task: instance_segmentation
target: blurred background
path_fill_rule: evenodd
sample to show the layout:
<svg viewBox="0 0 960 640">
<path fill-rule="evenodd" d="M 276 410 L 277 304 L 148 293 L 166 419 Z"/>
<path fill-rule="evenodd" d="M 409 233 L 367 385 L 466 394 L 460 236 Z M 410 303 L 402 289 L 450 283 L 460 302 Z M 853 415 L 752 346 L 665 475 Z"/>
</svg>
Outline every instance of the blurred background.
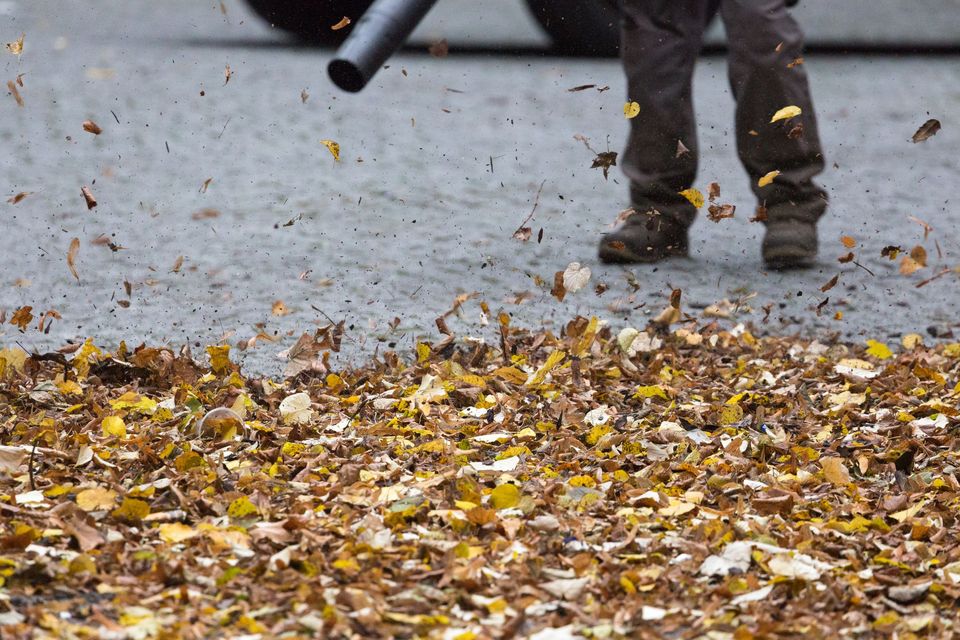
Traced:
<svg viewBox="0 0 960 640">
<path fill-rule="evenodd" d="M 617 268 L 598 264 L 595 243 L 627 204 L 626 184 L 615 168 L 606 181 L 578 136 L 588 137 L 592 149 L 621 151 L 626 135 L 622 70 L 616 58 L 566 55 L 575 40 L 558 50 L 521 0 L 440 0 L 406 48 L 359 95 L 342 94 L 325 78 L 332 51 L 308 46 L 266 22 L 242 0 L 197 0 L 64 2 L 60 0 L 0 0 L 0 33 L 6 43 L 25 35 L 22 54 L 1 53 L 6 96 L 0 105 L 4 234 L 0 234 L 0 342 L 41 351 L 90 336 L 108 348 L 120 342 L 252 346 L 236 356 L 250 370 L 275 374 L 283 365 L 276 355 L 317 324 L 346 320 L 345 356 L 411 347 L 418 337 L 437 339 L 434 318 L 452 308 L 457 297 L 477 293 L 448 324 L 459 335 L 484 335 L 478 300 L 512 313 L 520 324 L 558 328 L 576 314 L 599 314 L 616 326 L 641 326 L 662 309 L 671 288 L 680 287 L 691 313 L 724 299 L 744 302 L 733 321 L 753 321 L 762 330 L 885 340 L 909 332 L 948 337 L 957 316 L 957 216 L 953 188 L 958 170 L 960 0 L 802 0 L 796 11 L 813 47 L 806 60 L 830 167 L 822 178 L 833 207 L 821 226 L 821 264 L 811 272 L 779 274 L 761 272 L 758 227 L 748 222 L 755 204 L 733 148 L 732 109 L 722 52 L 702 58 L 694 84 L 703 156 L 698 188 L 718 181 L 725 201 L 738 205 L 736 218 L 716 224 L 701 218 L 693 229 L 693 259 L 658 267 Z M 548 294 L 554 274 L 576 260 L 594 270 L 589 287 L 559 303 Z M 925 246 L 929 264 L 910 276 L 879 253 L 887 245 Z M 909 142 L 917 127 L 934 116 L 944 130 L 920 145 Z M 529 242 L 510 237 L 533 207 L 542 184 Z M 8 322 L 13 312 L 28 304 L 35 318 L 24 333 Z M 35 319 L 50 309 L 63 317 L 42 334 Z M 853 237 L 858 265 L 836 261 L 848 252 L 839 237 Z M 450 55 L 430 56 L 422 48 L 446 39 Z M 72 276 L 66 257 L 74 237 L 79 240 Z M 86 185 L 99 204 L 89 210 L 80 189 Z M 825 294 L 819 288 L 838 273 L 840 285 Z M 339 143 L 339 162 L 321 140 Z M 98 136 L 83 130 L 87 119 L 103 130 Z M 723 39 L 716 25 L 710 40 L 716 49 Z"/>
</svg>

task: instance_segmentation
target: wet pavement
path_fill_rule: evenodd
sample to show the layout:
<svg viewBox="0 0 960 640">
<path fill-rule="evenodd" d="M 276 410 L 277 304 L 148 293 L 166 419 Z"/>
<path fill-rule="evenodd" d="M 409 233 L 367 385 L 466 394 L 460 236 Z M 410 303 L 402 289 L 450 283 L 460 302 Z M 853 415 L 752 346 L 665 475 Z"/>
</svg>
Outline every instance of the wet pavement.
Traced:
<svg viewBox="0 0 960 640">
<path fill-rule="evenodd" d="M 587 136 L 596 150 L 621 150 L 627 127 L 622 114 L 623 79 L 616 61 L 454 53 L 443 59 L 409 52 L 399 56 L 360 95 L 339 94 L 324 76 L 330 53 L 291 45 L 237 4 L 175 0 L 158 3 L 99 2 L 95 8 L 51 0 L 0 3 L 0 32 L 5 42 L 27 33 L 22 58 L 2 52 L 4 82 L 22 74 L 22 108 L 7 94 L 0 103 L 4 234 L 0 235 L 0 311 L 31 304 L 36 315 L 53 308 L 63 316 L 46 335 L 2 325 L 0 342 L 41 350 L 90 335 L 108 348 L 119 341 L 199 345 L 248 339 L 261 328 L 279 338 L 241 354 L 245 369 L 275 374 L 283 366 L 276 354 L 317 323 L 347 319 L 346 354 L 353 357 L 392 345 L 406 350 L 418 337 L 439 338 L 433 320 L 462 293 L 479 292 L 448 325 L 459 335 L 482 334 L 477 299 L 513 314 L 519 324 L 558 328 L 575 314 L 599 314 L 615 326 L 642 325 L 663 308 L 671 288 L 681 287 L 686 310 L 693 314 L 720 299 L 750 298 L 739 320 L 756 322 L 759 330 L 842 337 L 854 341 L 948 328 L 957 319 L 960 253 L 955 187 L 960 168 L 960 68 L 955 57 L 806 57 L 830 168 L 823 176 L 833 207 L 821 225 L 821 262 L 802 273 L 765 273 L 759 259 L 760 226 L 747 222 L 755 205 L 733 147 L 732 110 L 723 57 L 706 57 L 697 69 L 695 83 L 703 159 L 698 187 L 717 181 L 724 201 L 738 205 L 735 219 L 712 223 L 703 216 L 693 228 L 692 259 L 627 270 L 598 264 L 594 244 L 626 203 L 626 185 L 616 169 L 606 182 L 576 134 Z M 549 293 L 554 274 L 575 260 L 593 269 L 590 286 L 558 303 Z M 925 246 L 929 265 L 909 277 L 879 253 L 886 245 Z M 510 236 L 529 212 L 542 182 L 531 240 L 523 244 Z M 943 121 L 943 130 L 925 143 L 911 144 L 912 132 L 931 116 Z M 852 236 L 859 265 L 836 261 L 848 252 L 840 236 Z M 67 266 L 67 250 L 78 237 L 77 283 Z M 80 188 L 89 185 L 99 204 L 88 212 Z M 341 144 L 341 162 L 335 163 L 323 139 Z M 582 84 L 609 85 L 610 91 L 567 91 Z M 88 118 L 104 129 L 98 137 L 81 129 Z M 839 285 L 824 294 L 819 289 L 838 273 Z M 951 271 L 919 289 L 916 284 L 946 269 Z M 4 201 L 22 191 L 31 193 L 16 205 Z M 609 287 L 601 297 L 592 288 L 601 281 Z"/>
</svg>

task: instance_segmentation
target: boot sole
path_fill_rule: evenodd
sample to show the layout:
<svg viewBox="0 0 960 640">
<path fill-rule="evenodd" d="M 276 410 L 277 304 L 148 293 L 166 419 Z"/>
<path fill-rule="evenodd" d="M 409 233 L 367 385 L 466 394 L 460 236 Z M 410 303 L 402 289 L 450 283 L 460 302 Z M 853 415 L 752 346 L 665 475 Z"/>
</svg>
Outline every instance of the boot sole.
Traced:
<svg viewBox="0 0 960 640">
<path fill-rule="evenodd" d="M 788 246 L 765 250 L 762 258 L 767 269 L 779 271 L 799 269 L 805 269 L 814 266 L 816 258 L 816 253 L 797 247 L 789 247 Z"/>
<path fill-rule="evenodd" d="M 622 250 L 605 243 L 600 245 L 599 254 L 599 258 L 601 262 L 613 264 L 627 264 L 636 263 L 647 264 L 659 262 L 665 259 L 673 257 L 688 257 L 688 251 L 686 247 L 672 247 L 667 249 L 663 252 L 658 254 L 651 253 L 647 254 L 639 254 L 632 251 L 625 246 Z"/>
</svg>

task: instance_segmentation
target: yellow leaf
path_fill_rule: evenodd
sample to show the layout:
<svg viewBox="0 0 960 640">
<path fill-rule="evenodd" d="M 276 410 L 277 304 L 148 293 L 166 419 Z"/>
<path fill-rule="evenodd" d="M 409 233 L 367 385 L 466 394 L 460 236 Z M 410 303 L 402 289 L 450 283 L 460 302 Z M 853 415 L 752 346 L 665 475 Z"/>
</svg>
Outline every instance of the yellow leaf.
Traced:
<svg viewBox="0 0 960 640">
<path fill-rule="evenodd" d="M 258 509 L 246 496 L 242 496 L 232 502 L 228 508 L 227 514 L 233 518 L 242 518 L 260 513 Z"/>
<path fill-rule="evenodd" d="M 11 54 L 18 55 L 22 55 L 25 35 L 23 32 L 20 37 L 16 41 L 12 42 L 6 43 L 6 47 Z"/>
<path fill-rule="evenodd" d="M 779 174 L 780 176 L 780 170 L 774 170 L 769 172 L 760 178 L 758 182 L 758 186 L 762 187 L 770 185 Z"/>
<path fill-rule="evenodd" d="M 882 360 L 888 359 L 892 357 L 893 353 L 886 344 L 873 340 L 867 340 L 868 347 L 866 353 Z"/>
<path fill-rule="evenodd" d="M 129 498 L 125 498 L 120 506 L 112 512 L 112 516 L 119 519 L 134 522 L 138 522 L 144 519 L 150 512 L 150 508 L 148 503 L 140 500 Z"/>
<path fill-rule="evenodd" d="M 744 413 L 742 408 L 737 404 L 729 404 L 724 406 L 720 413 L 719 422 L 723 426 L 734 424 L 742 420 Z"/>
<path fill-rule="evenodd" d="M 340 146 L 337 142 L 330 140 L 325 139 L 320 141 L 321 144 L 327 147 L 336 162 L 339 162 L 340 158 Z"/>
<path fill-rule="evenodd" d="M 115 400 L 110 402 L 111 407 L 117 410 L 128 410 L 148 415 L 152 415 L 156 410 L 158 403 L 150 398 L 140 395 L 132 391 L 128 391 Z"/>
<path fill-rule="evenodd" d="M 431 351 L 429 345 L 422 343 L 417 343 L 416 348 L 417 356 L 418 360 L 418 364 L 425 362 L 429 358 Z"/>
<path fill-rule="evenodd" d="M 226 372 L 231 366 L 229 358 L 230 345 L 223 345 L 221 346 L 208 346 L 206 350 L 210 357 L 211 367 L 215 373 L 220 374 Z"/>
<path fill-rule="evenodd" d="M 66 395 L 83 395 L 83 391 L 79 384 L 72 380 L 68 380 L 64 382 L 57 383 L 57 387 L 61 394 Z"/>
<path fill-rule="evenodd" d="M 599 329 L 599 319 L 594 315 L 589 322 L 587 327 L 584 331 L 573 350 L 574 355 L 579 356 L 584 355 L 591 346 Z"/>
<path fill-rule="evenodd" d="M 904 335 L 901 341 L 902 346 L 907 349 L 910 350 L 917 348 L 919 346 L 923 346 L 923 338 L 921 335 L 914 333 Z"/>
<path fill-rule="evenodd" d="M 521 495 L 519 488 L 512 484 L 506 483 L 498 486 L 491 492 L 490 501 L 493 508 L 498 510 L 502 509 L 506 509 L 514 507 L 519 503 Z"/>
<path fill-rule="evenodd" d="M 170 543 L 178 543 L 196 536 L 200 535 L 198 531 L 187 525 L 180 523 L 165 523 L 160 525 L 158 529 L 160 537 L 163 541 Z"/>
<path fill-rule="evenodd" d="M 906 509 L 890 514 L 889 517 L 900 523 L 902 523 L 916 516 L 927 502 L 926 500 L 921 500 L 920 502 Z"/>
<path fill-rule="evenodd" d="M 126 427 L 124 421 L 118 416 L 109 416 L 104 418 L 101 424 L 103 435 L 107 436 L 126 437 Z"/>
<path fill-rule="evenodd" d="M 781 120 L 787 120 L 800 115 L 802 112 L 801 108 L 793 105 L 789 105 L 780 109 L 775 113 L 770 122 L 772 123 Z"/>
<path fill-rule="evenodd" d="M 621 574 L 619 579 L 619 583 L 626 593 L 631 594 L 635 594 L 637 590 L 635 585 L 626 574 Z"/>
<path fill-rule="evenodd" d="M 360 566 L 354 558 L 346 558 L 337 560 L 332 563 L 334 568 L 352 574 L 360 571 Z"/>
<path fill-rule="evenodd" d="M 548 357 L 547 361 L 532 375 L 528 378 L 526 382 L 527 386 L 541 384 L 544 380 L 546 375 L 562 362 L 566 355 L 565 352 L 557 350 L 551 353 Z"/>
<path fill-rule="evenodd" d="M 473 374 L 463 374 L 458 378 L 463 382 L 470 385 L 475 387 L 484 388 L 486 384 L 485 380 L 481 377 L 477 375 Z"/>
<path fill-rule="evenodd" d="M 857 243 L 853 237 L 844 235 L 840 239 L 842 243 L 846 248 L 851 249 L 855 247 Z"/>
<path fill-rule="evenodd" d="M 117 496 L 117 492 L 104 488 L 98 487 L 84 490 L 78 493 L 76 497 L 76 503 L 82 510 L 87 511 L 105 510 L 113 507 Z"/>
<path fill-rule="evenodd" d="M 824 476 L 831 484 L 843 486 L 851 482 L 851 478 L 848 470 L 841 457 L 826 457 L 819 460 L 823 470 Z"/>
<path fill-rule="evenodd" d="M 527 381 L 528 375 L 516 367 L 501 367 L 494 371 L 491 375 L 518 384 L 523 384 Z"/>
<path fill-rule="evenodd" d="M 704 196 L 697 188 L 688 188 L 678 193 L 685 198 L 697 208 L 701 208 L 704 203 Z"/>
<path fill-rule="evenodd" d="M 666 400 L 670 400 L 662 386 L 656 385 L 648 385 L 644 386 L 639 386 L 632 396 L 636 399 L 658 397 Z"/>
<path fill-rule="evenodd" d="M 625 118 L 630 119 L 635 118 L 640 112 L 640 106 L 637 102 L 631 101 L 624 104 L 623 110 Z"/>
</svg>

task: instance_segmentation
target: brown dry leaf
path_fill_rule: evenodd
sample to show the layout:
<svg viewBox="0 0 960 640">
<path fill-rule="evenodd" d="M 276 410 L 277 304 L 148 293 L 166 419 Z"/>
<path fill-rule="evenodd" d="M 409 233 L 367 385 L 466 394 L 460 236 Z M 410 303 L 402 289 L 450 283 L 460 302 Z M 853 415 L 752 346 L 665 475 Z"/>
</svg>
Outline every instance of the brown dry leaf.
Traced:
<svg viewBox="0 0 960 640">
<path fill-rule="evenodd" d="M 212 183 L 213 179 L 212 177 L 205 179 L 200 189 L 200 193 L 206 193 L 208 189 L 210 184 Z M 206 209 L 202 211 L 207 211 Z M 196 216 L 196 214 L 193 215 Z"/>
<path fill-rule="evenodd" d="M 288 363 L 284 371 L 284 377 L 294 377 L 304 371 L 315 371 L 322 372 L 326 370 L 321 359 L 317 357 L 324 345 L 316 336 L 305 332 L 289 350 L 281 352 L 280 356 L 288 359 Z"/>
<path fill-rule="evenodd" d="M 8 81 L 7 84 L 8 89 L 19 107 L 24 107 L 24 100 L 20 94 L 16 84 L 12 81 Z"/>
<path fill-rule="evenodd" d="M 797 57 L 791 62 L 787 64 L 787 68 L 793 68 L 800 65 L 804 64 L 804 58 L 802 57 Z"/>
<path fill-rule="evenodd" d="M 94 549 L 107 541 L 98 530 L 84 521 L 79 512 L 63 519 L 63 529 L 65 533 L 75 539 L 80 549 L 85 552 Z"/>
<path fill-rule="evenodd" d="M 83 130 L 89 133 L 96 135 L 100 135 L 102 132 L 102 128 L 93 121 L 91 120 L 85 120 L 82 124 Z"/>
<path fill-rule="evenodd" d="M 306 89 L 302 89 L 300 95 L 301 102 L 305 104 L 309 98 L 309 94 Z"/>
<path fill-rule="evenodd" d="M 672 290 L 669 298 L 670 306 L 674 308 L 679 310 L 681 302 L 682 294 L 682 289 L 676 288 Z"/>
<path fill-rule="evenodd" d="M 848 252 L 848 253 L 838 258 L 838 263 L 845 264 L 851 262 L 855 259 L 855 254 L 852 252 Z"/>
<path fill-rule="evenodd" d="M 211 208 L 203 208 L 190 215 L 193 220 L 199 220 L 210 219 L 219 217 L 222 214 L 219 210 Z"/>
<path fill-rule="evenodd" d="M 939 120 L 935 119 L 929 119 L 922 125 L 917 130 L 912 137 L 912 142 L 915 143 L 923 142 L 936 134 L 941 128 L 941 124 Z"/>
<path fill-rule="evenodd" d="M 69 270 L 78 283 L 80 281 L 75 262 L 80 246 L 80 239 L 75 237 L 71 240 L 67 254 L 67 262 Z"/>
<path fill-rule="evenodd" d="M 911 251 L 911 255 L 906 255 L 902 257 L 899 269 L 899 273 L 903 275 L 911 275 L 925 266 L 925 265 L 920 262 L 913 257 L 913 251 Z M 923 255 L 925 261 L 925 254 L 924 256 Z"/>
<path fill-rule="evenodd" d="M 927 253 L 924 247 L 918 245 L 913 248 L 910 252 L 910 256 L 915 262 L 924 267 L 927 266 Z"/>
<path fill-rule="evenodd" d="M 11 204 L 17 204 L 30 195 L 32 195 L 32 192 L 20 192 L 8 199 L 7 202 Z"/>
<path fill-rule="evenodd" d="M 175 260 L 171 270 L 172 273 L 178 273 L 182 267 L 185 259 L 183 255 L 179 255 Z"/>
<path fill-rule="evenodd" d="M 337 31 L 342 29 L 351 24 L 351 20 L 348 16 L 343 16 L 340 21 L 330 27 L 332 31 Z"/>
<path fill-rule="evenodd" d="M 802 123 L 797 123 L 791 128 L 787 134 L 787 137 L 792 140 L 796 140 L 802 137 L 804 133 L 804 127 Z"/>
<path fill-rule="evenodd" d="M 290 310 L 285 304 L 282 300 L 277 300 L 273 302 L 271 311 L 272 315 L 280 317 L 288 315 L 290 312 Z"/>
<path fill-rule="evenodd" d="M 849 472 L 842 458 L 838 457 L 825 457 L 820 459 L 820 464 L 823 470 L 824 476 L 828 481 L 835 485 L 844 486 L 850 483 L 851 479 Z"/>
<path fill-rule="evenodd" d="M 679 158 L 690 153 L 690 149 L 685 146 L 682 141 L 678 139 L 677 144 L 677 148 L 675 158 Z"/>
<path fill-rule="evenodd" d="M 93 194 L 91 190 L 88 186 L 81 186 L 81 192 L 83 196 L 88 210 L 91 210 L 96 207 L 98 203 Z"/>
<path fill-rule="evenodd" d="M 531 237 L 532 233 L 532 227 L 519 227 L 514 233 L 512 237 L 525 242 Z"/>
<path fill-rule="evenodd" d="M 608 174 L 610 168 L 617 165 L 617 161 L 618 153 L 614 151 L 609 151 L 605 152 L 597 153 L 590 168 L 601 168 L 606 181 Z"/>
<path fill-rule="evenodd" d="M 750 218 L 749 222 L 763 222 L 767 221 L 768 217 L 768 212 L 767 207 L 761 204 L 756 207 L 754 216 Z"/>
<path fill-rule="evenodd" d="M 839 280 L 839 274 L 837 274 L 826 283 L 820 287 L 820 291 L 825 293 L 836 286 Z"/>
<path fill-rule="evenodd" d="M 22 464 L 26 462 L 28 458 L 29 450 L 19 447 L 0 445 L 0 472 L 11 474 L 17 472 Z"/>
<path fill-rule="evenodd" d="M 224 85 L 228 84 L 233 74 L 232 73 L 231 68 L 229 64 L 228 63 L 225 67 L 224 76 L 225 74 L 225 81 Z"/>
<path fill-rule="evenodd" d="M 19 308 L 14 311 L 10 320 L 10 324 L 19 327 L 21 332 L 25 331 L 27 327 L 33 319 L 32 306 L 27 305 Z"/>
<path fill-rule="evenodd" d="M 846 248 L 851 249 L 856 247 L 857 243 L 855 239 L 850 236 L 845 235 L 840 237 L 841 242 Z"/>
<path fill-rule="evenodd" d="M 431 56 L 438 58 L 443 58 L 447 56 L 449 52 L 449 45 L 446 39 L 442 39 L 432 43 L 428 49 Z"/>
<path fill-rule="evenodd" d="M 566 291 L 564 287 L 564 271 L 557 271 L 554 276 L 554 281 L 551 293 L 558 301 L 562 302 L 566 294 Z"/>
<path fill-rule="evenodd" d="M 719 198 L 721 194 L 720 187 L 719 183 L 715 182 L 711 182 L 708 186 L 708 200 L 711 202 L 715 202 L 717 198 Z"/>
<path fill-rule="evenodd" d="M 49 309 L 39 319 L 37 328 L 41 333 L 48 333 L 52 325 L 52 321 L 55 319 L 62 319 L 61 313 L 53 309 Z"/>
<path fill-rule="evenodd" d="M 708 208 L 708 219 L 716 223 L 717 223 L 726 218 L 733 218 L 735 214 L 735 206 L 731 204 L 723 204 L 721 205 L 710 205 Z"/>
</svg>

